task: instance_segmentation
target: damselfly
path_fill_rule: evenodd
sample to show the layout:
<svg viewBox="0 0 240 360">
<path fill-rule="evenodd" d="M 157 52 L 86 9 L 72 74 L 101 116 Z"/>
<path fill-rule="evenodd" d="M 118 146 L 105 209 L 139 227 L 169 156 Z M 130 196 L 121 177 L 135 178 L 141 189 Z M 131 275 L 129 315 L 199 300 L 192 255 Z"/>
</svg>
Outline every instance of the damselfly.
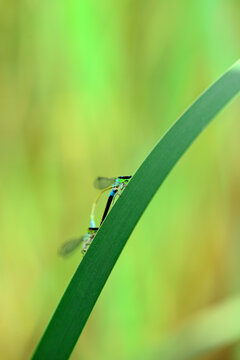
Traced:
<svg viewBox="0 0 240 360">
<path fill-rule="evenodd" d="M 79 238 L 69 240 L 62 244 L 58 252 L 60 256 L 66 257 L 69 255 L 77 248 L 78 248 L 81 244 L 82 248 L 81 252 L 84 256 L 92 242 L 99 228 L 95 225 L 95 213 L 96 205 L 102 194 L 106 191 L 111 190 L 110 194 L 109 194 L 107 202 L 101 221 L 100 226 L 104 220 L 107 215 L 110 208 L 114 203 L 116 196 L 120 196 L 122 192 L 125 188 L 130 180 L 132 176 L 120 176 L 116 178 L 99 177 L 95 180 L 94 185 L 98 189 L 102 190 L 95 201 L 93 205 L 90 220 L 90 226 L 87 233 Z"/>
<path fill-rule="evenodd" d="M 98 230 L 98 228 L 96 227 L 89 227 L 87 233 L 79 238 L 69 240 L 62 244 L 62 246 L 60 247 L 58 252 L 60 256 L 66 257 L 69 255 L 77 248 L 81 245 L 82 245 L 82 249 L 81 252 L 84 256 L 85 254 L 92 242 Z"/>
<path fill-rule="evenodd" d="M 94 182 L 94 186 L 99 189 L 102 190 L 95 201 L 92 208 L 91 217 L 91 226 L 95 226 L 95 211 L 97 203 L 99 199 L 103 193 L 104 192 L 108 190 L 112 190 L 111 191 L 109 195 L 105 209 L 100 223 L 100 227 L 106 217 L 111 206 L 112 205 L 113 205 L 115 200 L 117 196 L 119 197 L 127 185 L 130 180 L 132 176 L 120 176 L 116 178 L 100 177 L 98 177 Z"/>
</svg>

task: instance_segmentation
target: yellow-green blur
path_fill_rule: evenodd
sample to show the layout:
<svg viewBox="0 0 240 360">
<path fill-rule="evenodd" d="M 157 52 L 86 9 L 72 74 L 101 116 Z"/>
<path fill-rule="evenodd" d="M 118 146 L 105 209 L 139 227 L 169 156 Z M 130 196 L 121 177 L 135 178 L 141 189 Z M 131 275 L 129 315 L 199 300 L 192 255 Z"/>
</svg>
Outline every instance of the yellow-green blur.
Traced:
<svg viewBox="0 0 240 360">
<path fill-rule="evenodd" d="M 120 1 L 74 0 L 32 1 L 20 0 L 0 3 L 0 205 L 0 360 L 22 360 L 30 357 L 82 256 L 80 249 L 66 260 L 59 257 L 56 251 L 65 240 L 85 234 L 89 225 L 91 206 L 98 193 L 92 184 L 96 176 L 132 175 L 159 139 L 185 109 L 240 56 L 240 4 L 238 0 L 167 1 L 127 0 Z M 116 265 L 73 352 L 71 359 L 102 360 L 127 360 L 160 341 L 164 336 L 201 309 L 240 292 L 240 171 L 239 162 L 240 104 L 239 100 L 229 106 L 199 138 L 181 160 L 156 195 L 134 231 Z M 239 359 L 240 348 L 236 345 L 203 359 Z M 97 210 L 99 220 L 105 204 L 106 196 Z"/>
</svg>

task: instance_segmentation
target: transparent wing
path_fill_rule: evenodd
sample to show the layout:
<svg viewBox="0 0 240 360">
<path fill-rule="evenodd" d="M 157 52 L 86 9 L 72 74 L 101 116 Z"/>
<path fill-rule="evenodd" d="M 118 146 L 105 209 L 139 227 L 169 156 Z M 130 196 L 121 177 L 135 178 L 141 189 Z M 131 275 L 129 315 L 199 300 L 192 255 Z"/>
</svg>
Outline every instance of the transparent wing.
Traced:
<svg viewBox="0 0 240 360">
<path fill-rule="evenodd" d="M 72 253 L 79 245 L 83 243 L 84 236 L 82 236 L 82 237 L 74 239 L 69 240 L 62 244 L 63 245 L 59 248 L 58 253 L 61 256 L 65 257 Z"/>
<path fill-rule="evenodd" d="M 100 177 L 99 177 L 95 179 L 94 183 L 94 187 L 98 189 L 104 189 L 114 184 L 116 180 L 116 178 Z"/>
</svg>

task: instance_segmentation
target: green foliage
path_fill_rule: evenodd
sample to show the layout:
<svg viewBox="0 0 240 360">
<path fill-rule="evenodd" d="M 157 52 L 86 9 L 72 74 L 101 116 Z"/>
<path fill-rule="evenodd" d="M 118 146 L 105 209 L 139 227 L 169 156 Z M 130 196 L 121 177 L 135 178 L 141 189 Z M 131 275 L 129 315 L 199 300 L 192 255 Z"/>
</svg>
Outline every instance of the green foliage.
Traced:
<svg viewBox="0 0 240 360">
<path fill-rule="evenodd" d="M 199 98 L 180 118 L 170 129 L 159 142 L 137 171 L 124 192 L 108 216 L 97 234 L 93 243 L 82 261 L 68 287 L 33 357 L 34 360 L 38 359 L 51 360 L 57 359 L 62 360 L 69 357 L 78 338 L 107 279 L 126 242 L 142 214 L 161 184 L 179 159 L 194 140 L 225 105 L 236 96 L 240 89 L 240 63 L 239 61 L 231 68 L 203 94 Z"/>
</svg>

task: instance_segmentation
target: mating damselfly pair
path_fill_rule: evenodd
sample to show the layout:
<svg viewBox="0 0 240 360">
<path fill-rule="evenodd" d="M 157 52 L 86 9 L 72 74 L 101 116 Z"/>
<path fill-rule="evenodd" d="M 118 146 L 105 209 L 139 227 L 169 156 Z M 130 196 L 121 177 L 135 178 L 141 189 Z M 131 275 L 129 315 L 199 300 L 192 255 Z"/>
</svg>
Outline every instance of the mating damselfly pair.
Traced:
<svg viewBox="0 0 240 360">
<path fill-rule="evenodd" d="M 79 238 L 69 240 L 62 244 L 59 250 L 59 254 L 64 257 L 69 255 L 77 248 L 78 248 L 81 244 L 82 248 L 81 252 L 84 256 L 92 242 L 99 228 L 96 226 L 95 219 L 95 212 L 97 204 L 102 194 L 107 191 L 110 191 L 100 224 L 100 227 L 106 217 L 110 209 L 114 204 L 115 200 L 119 197 L 127 185 L 130 180 L 132 176 L 120 176 L 116 178 L 98 177 L 94 182 L 94 186 L 101 191 L 96 199 L 93 204 L 91 213 L 90 218 L 90 226 L 87 233 Z"/>
</svg>

